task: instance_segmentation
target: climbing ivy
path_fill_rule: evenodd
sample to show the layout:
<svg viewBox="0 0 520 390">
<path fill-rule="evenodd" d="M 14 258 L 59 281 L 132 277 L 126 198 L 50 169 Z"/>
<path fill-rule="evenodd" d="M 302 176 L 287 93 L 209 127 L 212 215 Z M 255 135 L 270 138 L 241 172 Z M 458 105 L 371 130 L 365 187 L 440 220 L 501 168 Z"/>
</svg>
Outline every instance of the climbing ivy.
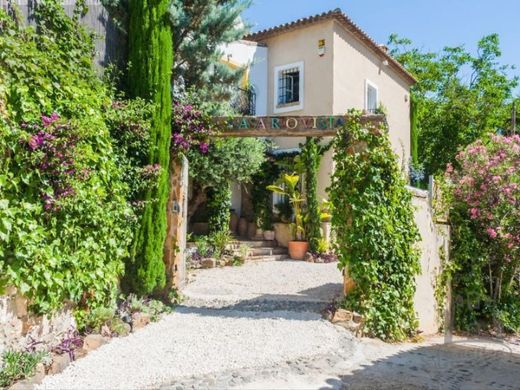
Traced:
<svg viewBox="0 0 520 390">
<path fill-rule="evenodd" d="M 229 182 L 213 188 L 209 191 L 209 200 L 207 206 L 210 212 L 208 223 L 210 232 L 216 232 L 229 231 L 231 201 L 232 194 Z"/>
<path fill-rule="evenodd" d="M 362 125 L 359 112 L 350 110 L 345 126 L 339 130 L 333 142 L 335 150 L 335 170 L 329 190 L 331 200 L 334 205 L 332 225 L 336 237 L 335 250 L 339 257 L 340 265 L 352 279 L 355 285 L 344 301 L 345 307 L 363 313 L 365 332 L 369 335 L 392 341 L 401 340 L 414 335 L 417 325 L 413 302 L 415 290 L 415 276 L 419 271 L 419 256 L 415 244 L 419 238 L 418 230 L 415 224 L 410 192 L 406 189 L 396 156 L 392 151 L 386 128 L 382 124 L 378 127 L 373 124 Z"/>
<path fill-rule="evenodd" d="M 0 272 L 0 286 L 13 285 L 29 299 L 32 310 L 38 313 L 47 313 L 59 308 L 66 301 L 74 304 L 78 315 L 94 308 L 113 303 L 117 294 L 119 278 L 123 271 L 123 258 L 127 257 L 130 233 L 128 226 L 133 220 L 133 215 L 125 200 L 126 186 L 122 178 L 122 172 L 115 160 L 110 136 L 102 114 L 111 101 L 92 64 L 94 50 L 93 36 L 80 26 L 76 18 L 67 16 L 59 1 L 50 0 L 34 3 L 34 27 L 26 27 L 20 18 L 13 18 L 0 9 Z"/>
</svg>

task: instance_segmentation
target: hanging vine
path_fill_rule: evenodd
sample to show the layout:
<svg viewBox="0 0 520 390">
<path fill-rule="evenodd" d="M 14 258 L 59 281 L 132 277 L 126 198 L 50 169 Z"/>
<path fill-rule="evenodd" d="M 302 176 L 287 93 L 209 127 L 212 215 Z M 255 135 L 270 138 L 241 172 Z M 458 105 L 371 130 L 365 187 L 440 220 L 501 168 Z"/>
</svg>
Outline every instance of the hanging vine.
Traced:
<svg viewBox="0 0 520 390">
<path fill-rule="evenodd" d="M 335 154 L 335 168 L 330 189 L 330 199 L 334 205 L 332 224 L 336 236 L 335 249 L 342 267 L 346 269 L 355 286 L 345 299 L 344 307 L 363 313 L 365 330 L 368 335 L 392 341 L 401 340 L 414 335 L 417 325 L 413 302 L 415 290 L 415 276 L 419 271 L 419 255 L 415 245 L 419 238 L 418 230 L 415 224 L 410 192 L 405 187 L 405 181 L 400 171 L 398 161 L 391 148 L 386 129 L 369 124 L 361 126 L 359 111 L 350 111 L 345 126 L 339 130 L 334 140 Z"/>
</svg>

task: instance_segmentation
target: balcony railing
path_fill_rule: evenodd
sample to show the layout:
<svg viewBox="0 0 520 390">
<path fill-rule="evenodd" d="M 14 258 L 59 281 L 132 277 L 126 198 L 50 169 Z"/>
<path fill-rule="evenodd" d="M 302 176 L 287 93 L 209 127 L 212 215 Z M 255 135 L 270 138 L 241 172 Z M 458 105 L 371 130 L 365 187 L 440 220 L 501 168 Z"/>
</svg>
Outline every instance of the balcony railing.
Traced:
<svg viewBox="0 0 520 390">
<path fill-rule="evenodd" d="M 236 93 L 232 101 L 231 105 L 239 115 L 252 116 L 256 115 L 256 94 L 253 87 L 246 88 L 239 88 Z"/>
</svg>

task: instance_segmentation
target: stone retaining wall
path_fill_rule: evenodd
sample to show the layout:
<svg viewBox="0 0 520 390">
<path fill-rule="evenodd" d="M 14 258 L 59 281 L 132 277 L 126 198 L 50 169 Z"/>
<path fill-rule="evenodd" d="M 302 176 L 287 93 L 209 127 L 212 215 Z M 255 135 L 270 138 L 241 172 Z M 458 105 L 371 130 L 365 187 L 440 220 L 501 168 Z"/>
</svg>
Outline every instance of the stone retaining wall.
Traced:
<svg viewBox="0 0 520 390">
<path fill-rule="evenodd" d="M 9 287 L 0 298 L 0 355 L 7 350 L 14 350 L 24 349 L 35 341 L 42 342 L 33 346 L 39 350 L 47 350 L 49 346 L 54 346 L 60 343 L 63 334 L 72 327 L 75 327 L 75 321 L 70 309 L 66 307 L 56 313 L 52 317 L 46 316 L 39 316 L 31 314 L 28 307 L 29 301 L 19 293 L 15 287 Z"/>
</svg>

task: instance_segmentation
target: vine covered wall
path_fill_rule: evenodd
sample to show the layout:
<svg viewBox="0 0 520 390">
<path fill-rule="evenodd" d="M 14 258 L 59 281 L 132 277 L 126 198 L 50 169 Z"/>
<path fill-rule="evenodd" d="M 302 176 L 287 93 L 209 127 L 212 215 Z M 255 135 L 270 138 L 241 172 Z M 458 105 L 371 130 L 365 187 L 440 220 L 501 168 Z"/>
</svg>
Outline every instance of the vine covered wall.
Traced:
<svg viewBox="0 0 520 390">
<path fill-rule="evenodd" d="M 348 293 L 344 304 L 347 308 L 360 312 L 365 317 L 364 330 L 368 335 L 391 341 L 401 340 L 414 335 L 418 326 L 414 310 L 415 276 L 419 271 L 419 254 L 415 246 L 420 237 L 415 223 L 410 191 L 405 188 L 405 181 L 389 142 L 386 128 L 381 124 L 378 128 L 373 124 L 361 125 L 359 112 L 350 110 L 346 124 L 338 133 L 333 141 L 335 169 L 329 190 L 330 198 L 334 205 L 332 225 L 336 238 L 335 247 L 340 263 L 354 283 L 354 288 Z"/>
<path fill-rule="evenodd" d="M 79 316 L 95 307 L 109 305 L 115 300 L 130 239 L 129 225 L 133 222 L 133 214 L 125 199 L 127 187 L 122 179 L 123 173 L 116 163 L 109 133 L 104 121 L 104 111 L 110 109 L 110 95 L 92 68 L 93 37 L 77 23 L 77 13 L 70 19 L 56 0 L 35 3 L 34 18 L 36 28 L 24 26 L 22 22 L 0 10 L 0 156 L 0 281 L 0 287 L 15 285 L 19 292 L 29 298 L 33 311 L 40 313 L 52 312 L 66 301 L 74 303 Z"/>
</svg>

